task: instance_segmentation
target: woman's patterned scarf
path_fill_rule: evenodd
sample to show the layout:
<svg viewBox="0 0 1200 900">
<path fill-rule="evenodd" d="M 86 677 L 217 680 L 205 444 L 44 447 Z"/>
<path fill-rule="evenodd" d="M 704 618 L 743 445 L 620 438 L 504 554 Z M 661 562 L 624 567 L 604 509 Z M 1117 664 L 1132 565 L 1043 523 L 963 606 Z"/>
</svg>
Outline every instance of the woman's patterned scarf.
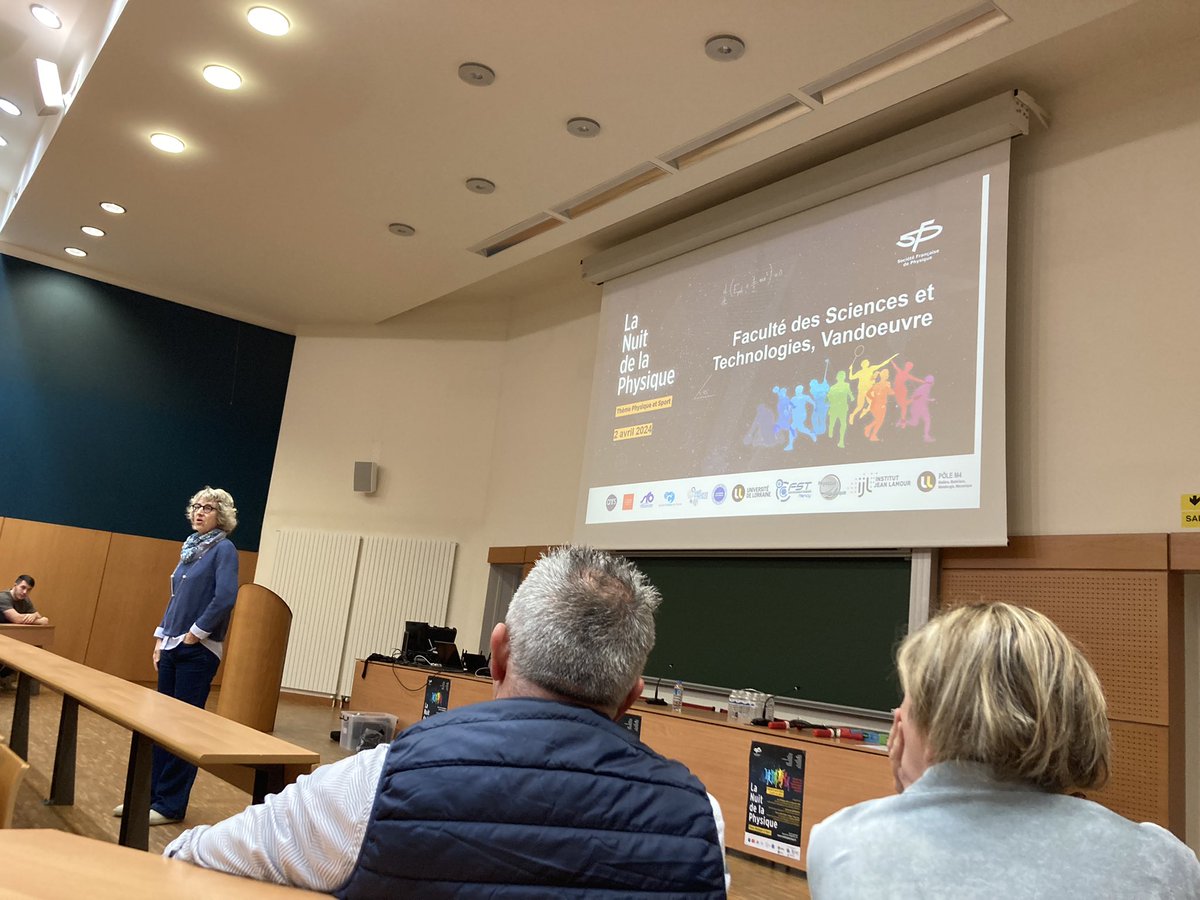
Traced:
<svg viewBox="0 0 1200 900">
<path fill-rule="evenodd" d="M 214 546 L 226 537 L 226 533 L 219 529 L 214 529 L 202 535 L 195 532 L 187 538 L 183 544 L 181 551 L 181 562 L 186 565 L 199 560 Z"/>
</svg>

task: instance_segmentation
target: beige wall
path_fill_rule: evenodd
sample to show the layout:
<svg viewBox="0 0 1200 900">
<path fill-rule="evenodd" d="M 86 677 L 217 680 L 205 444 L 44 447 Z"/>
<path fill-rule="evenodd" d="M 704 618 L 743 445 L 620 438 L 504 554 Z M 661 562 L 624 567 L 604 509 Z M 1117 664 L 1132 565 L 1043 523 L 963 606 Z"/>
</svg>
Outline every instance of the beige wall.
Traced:
<svg viewBox="0 0 1200 900">
<path fill-rule="evenodd" d="M 1016 534 L 1178 531 L 1180 494 L 1200 489 L 1200 423 L 1185 379 L 1200 331 L 1200 248 L 1193 216 L 1200 207 L 1200 42 L 1122 63 L 1086 82 L 1063 87 L 1028 86 L 1053 115 L 1052 127 L 1015 142 L 1010 235 L 1008 374 L 1010 532 Z M 562 281 L 511 303 L 507 328 L 484 339 L 455 337 L 469 332 L 448 312 L 443 330 L 424 327 L 391 339 L 305 338 L 298 340 L 265 525 L 259 567 L 270 571 L 274 529 L 286 525 L 357 529 L 454 539 L 460 544 L 449 618 L 470 641 L 479 630 L 486 586 L 486 546 L 555 543 L 571 536 L 591 370 L 595 352 L 598 290 L 565 272 Z M 383 471 L 379 495 L 366 499 L 349 491 L 352 461 L 377 458 Z"/>
<path fill-rule="evenodd" d="M 1060 92 L 1036 91 L 1054 119 L 1049 129 L 1015 141 L 1010 236 L 1008 367 L 1009 531 L 1015 534 L 1179 531 L 1179 495 L 1200 489 L 1200 472 L 1196 465 L 1200 423 L 1186 374 L 1194 368 L 1196 336 L 1200 334 L 1200 245 L 1195 218 L 1200 205 L 1200 41 L 1113 66 L 1111 72 Z"/>
<path fill-rule="evenodd" d="M 292 527 L 450 539 L 458 543 L 449 618 L 465 636 L 477 635 L 486 583 L 486 545 L 482 533 L 493 455 L 502 361 L 506 349 L 503 341 L 421 337 L 388 339 L 302 338 L 297 340 L 260 547 L 259 583 L 270 584 L 278 529 Z M 352 491 L 353 463 L 360 459 L 380 464 L 378 491 L 369 497 Z"/>
</svg>

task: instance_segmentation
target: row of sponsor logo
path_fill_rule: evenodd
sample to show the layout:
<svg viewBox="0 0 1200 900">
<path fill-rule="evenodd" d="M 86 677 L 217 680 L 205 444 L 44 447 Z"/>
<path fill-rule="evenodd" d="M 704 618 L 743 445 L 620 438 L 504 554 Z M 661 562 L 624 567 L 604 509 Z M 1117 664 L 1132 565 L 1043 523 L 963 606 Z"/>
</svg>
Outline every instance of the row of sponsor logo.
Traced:
<svg viewBox="0 0 1200 900">
<path fill-rule="evenodd" d="M 928 470 L 921 473 L 915 480 L 898 475 L 869 474 L 857 476 L 846 484 L 835 474 L 827 474 L 818 481 L 777 479 L 772 483 L 750 484 L 736 483 L 729 487 L 720 482 L 709 488 L 694 486 L 679 492 L 669 487 L 656 494 L 652 489 L 639 496 L 635 493 L 609 494 L 604 505 L 612 513 L 619 505 L 623 511 L 645 508 L 680 507 L 689 504 L 693 506 L 709 503 L 719 506 L 729 501 L 736 503 L 774 499 L 782 503 L 794 499 L 811 499 L 815 494 L 828 501 L 844 496 L 861 496 L 878 491 L 915 488 L 923 494 L 941 488 L 970 487 L 970 482 L 958 471 L 937 473 Z"/>
</svg>

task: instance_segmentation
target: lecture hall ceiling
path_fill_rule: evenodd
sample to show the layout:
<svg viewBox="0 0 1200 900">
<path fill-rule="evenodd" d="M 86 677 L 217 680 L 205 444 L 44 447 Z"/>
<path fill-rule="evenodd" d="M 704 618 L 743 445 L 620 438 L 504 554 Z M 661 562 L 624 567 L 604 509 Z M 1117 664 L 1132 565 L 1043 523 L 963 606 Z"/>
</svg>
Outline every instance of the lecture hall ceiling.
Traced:
<svg viewBox="0 0 1200 900">
<path fill-rule="evenodd" d="M 515 291 L 541 260 L 576 260 L 665 209 L 688 210 L 718 197 L 721 186 L 789 159 L 823 138 L 954 87 L 971 100 L 972 77 L 1005 87 L 1005 61 L 1035 57 L 1061 72 L 1063 60 L 1045 49 L 1107 16 L 1125 32 L 1142 21 L 1196 28 L 1196 5 L 1188 0 L 996 0 L 874 0 L 867 2 L 776 0 L 513 0 L 499 4 L 467 0 L 282 0 L 270 4 L 290 19 L 289 34 L 271 38 L 248 27 L 248 3 L 225 0 L 45 0 L 63 19 L 63 29 L 49 36 L 21 0 L 0 9 L 0 93 L 22 106 L 21 117 L 0 116 L 0 201 L 12 210 L 0 234 L 2 252 L 282 330 L 303 333 L 376 324 L 425 303 L 493 282 Z M 96 57 L 63 116 L 36 116 L 34 56 L 57 62 L 67 83 Z M 743 39 L 746 52 L 738 59 L 707 57 L 706 40 L 727 33 Z M 235 69 L 244 80 L 238 91 L 215 89 L 200 74 L 214 62 Z M 495 71 L 494 83 L 482 87 L 459 79 L 459 66 L 479 62 Z M 154 131 L 177 135 L 187 146 L 180 154 L 162 153 L 147 141 Z M 573 116 L 600 123 L 596 136 L 575 137 L 565 127 Z M 494 181 L 492 194 L 467 189 L 470 177 Z M 102 200 L 127 207 L 120 217 L 99 210 Z M 391 223 L 412 225 L 411 237 L 392 234 Z M 83 225 L 100 226 L 103 238 L 80 234 Z M 67 245 L 87 251 L 81 260 L 64 255 Z M 121 12 L 105 42 L 110 12 Z"/>
</svg>

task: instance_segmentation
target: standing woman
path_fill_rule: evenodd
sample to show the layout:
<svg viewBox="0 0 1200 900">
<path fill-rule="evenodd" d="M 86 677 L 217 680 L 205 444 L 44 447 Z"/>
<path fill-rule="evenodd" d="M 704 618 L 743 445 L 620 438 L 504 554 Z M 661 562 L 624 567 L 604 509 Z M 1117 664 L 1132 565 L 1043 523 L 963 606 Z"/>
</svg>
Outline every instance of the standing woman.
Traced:
<svg viewBox="0 0 1200 900">
<path fill-rule="evenodd" d="M 205 487 L 192 498 L 185 511 L 194 531 L 183 544 L 179 563 L 171 575 L 171 596 L 160 625 L 155 630 L 156 643 L 152 658 L 158 671 L 158 691 L 203 709 L 222 655 L 223 643 L 238 590 L 238 552 L 227 536 L 237 526 L 237 511 L 231 494 L 220 488 Z M 150 825 L 171 824 L 184 818 L 197 768 L 155 745 L 153 750 Z M 121 816 L 123 808 L 118 806 L 113 815 Z"/>
</svg>

